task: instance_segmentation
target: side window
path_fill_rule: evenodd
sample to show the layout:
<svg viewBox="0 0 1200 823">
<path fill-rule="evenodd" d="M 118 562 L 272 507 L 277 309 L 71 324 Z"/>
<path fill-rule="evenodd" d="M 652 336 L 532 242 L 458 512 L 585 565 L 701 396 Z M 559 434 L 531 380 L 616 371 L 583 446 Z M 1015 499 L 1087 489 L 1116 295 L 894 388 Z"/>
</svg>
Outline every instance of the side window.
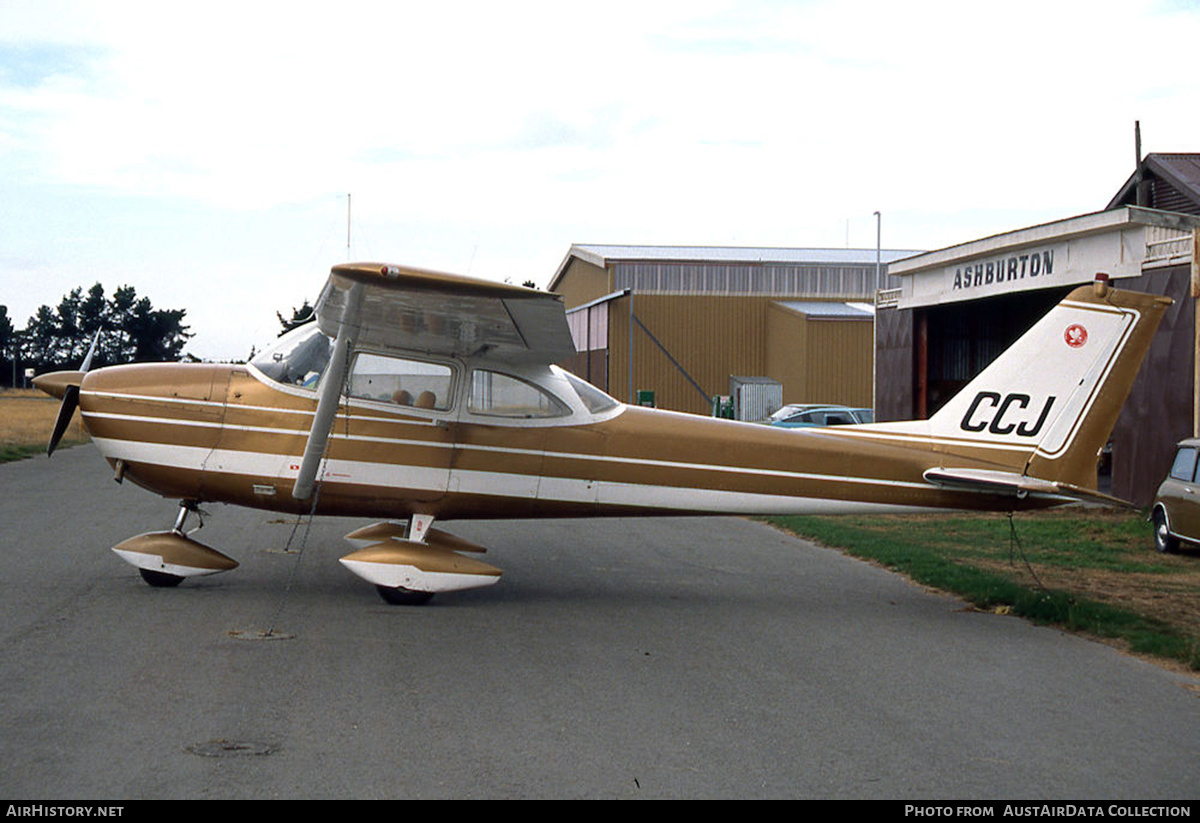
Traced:
<svg viewBox="0 0 1200 823">
<path fill-rule="evenodd" d="M 1193 479 L 1197 455 L 1197 449 L 1189 447 L 1185 447 L 1178 450 L 1169 476 L 1175 479 L 1189 482 Z"/>
<path fill-rule="evenodd" d="M 447 410 L 451 403 L 452 372 L 449 366 L 369 353 L 361 353 L 355 358 L 348 385 L 349 394 L 354 397 L 425 409 Z"/>
<path fill-rule="evenodd" d="M 543 418 L 567 415 L 571 412 L 561 401 L 534 385 L 518 378 L 494 371 L 478 369 L 472 373 L 468 410 L 474 414 L 515 418 Z"/>
</svg>

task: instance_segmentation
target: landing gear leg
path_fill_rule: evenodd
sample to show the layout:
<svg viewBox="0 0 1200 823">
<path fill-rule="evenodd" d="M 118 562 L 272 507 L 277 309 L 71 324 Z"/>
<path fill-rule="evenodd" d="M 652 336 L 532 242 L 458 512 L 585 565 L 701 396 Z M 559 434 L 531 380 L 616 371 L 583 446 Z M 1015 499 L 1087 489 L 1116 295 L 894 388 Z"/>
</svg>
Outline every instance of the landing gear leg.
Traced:
<svg viewBox="0 0 1200 823">
<path fill-rule="evenodd" d="M 177 534 L 184 536 L 192 532 L 185 532 L 184 529 L 188 515 L 194 513 L 199 521 L 197 527 L 191 531 L 193 532 L 203 528 L 204 522 L 204 518 L 207 513 L 200 509 L 198 502 L 193 500 L 181 500 L 179 504 L 179 510 L 172 531 Z"/>
</svg>

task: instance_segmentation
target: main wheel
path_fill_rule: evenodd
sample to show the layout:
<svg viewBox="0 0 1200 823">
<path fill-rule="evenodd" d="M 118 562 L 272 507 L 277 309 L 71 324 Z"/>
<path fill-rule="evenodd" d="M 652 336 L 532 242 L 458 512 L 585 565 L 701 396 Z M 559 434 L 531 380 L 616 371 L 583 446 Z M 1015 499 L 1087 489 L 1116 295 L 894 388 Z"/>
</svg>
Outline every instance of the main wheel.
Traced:
<svg viewBox="0 0 1200 823">
<path fill-rule="evenodd" d="M 397 587 L 390 587 L 377 585 L 376 589 L 383 600 L 391 605 L 420 605 L 429 601 L 433 597 L 433 592 L 418 591 Z"/>
<path fill-rule="evenodd" d="M 184 578 L 176 575 L 150 570 L 143 568 L 139 568 L 139 572 L 146 583 L 153 587 L 173 587 L 178 585 Z"/>
<path fill-rule="evenodd" d="M 1173 553 L 1178 549 L 1179 543 L 1178 539 L 1170 533 L 1164 511 L 1160 508 L 1155 510 L 1153 514 L 1154 544 L 1157 551 L 1164 553 Z"/>
</svg>

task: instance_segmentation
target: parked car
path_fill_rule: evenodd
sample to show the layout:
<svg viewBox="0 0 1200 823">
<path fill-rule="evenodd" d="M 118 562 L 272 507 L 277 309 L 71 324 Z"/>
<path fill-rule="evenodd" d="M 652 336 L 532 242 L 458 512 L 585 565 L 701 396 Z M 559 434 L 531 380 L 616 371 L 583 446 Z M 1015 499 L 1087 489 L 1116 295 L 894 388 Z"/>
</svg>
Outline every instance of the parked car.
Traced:
<svg viewBox="0 0 1200 823">
<path fill-rule="evenodd" d="M 829 404 L 799 404 L 794 403 L 787 404 L 769 416 L 764 422 L 771 424 L 789 417 L 806 410 L 826 407 Z"/>
<path fill-rule="evenodd" d="M 1151 518 L 1153 523 L 1155 548 L 1161 552 L 1173 552 L 1177 550 L 1181 542 L 1200 543 L 1200 480 L 1197 476 L 1198 457 L 1200 457 L 1200 439 L 1186 439 L 1177 444 L 1176 454 L 1170 471 L 1159 487 L 1152 507 Z"/>
<path fill-rule="evenodd" d="M 808 405 L 794 410 L 789 414 L 770 421 L 770 425 L 779 427 L 794 428 L 842 425 L 873 422 L 874 418 L 872 409 L 830 405 Z"/>
</svg>

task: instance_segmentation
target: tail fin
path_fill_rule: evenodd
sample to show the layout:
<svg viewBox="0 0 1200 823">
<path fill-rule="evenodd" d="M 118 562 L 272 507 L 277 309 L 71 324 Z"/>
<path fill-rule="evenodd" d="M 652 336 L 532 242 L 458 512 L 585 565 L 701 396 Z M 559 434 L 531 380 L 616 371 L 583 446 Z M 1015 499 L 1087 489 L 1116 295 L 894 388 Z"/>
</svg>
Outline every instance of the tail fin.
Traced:
<svg viewBox="0 0 1200 823">
<path fill-rule="evenodd" d="M 988 460 L 1025 475 L 1072 486 L 1095 488 L 1097 456 L 1107 440 L 1170 299 L 1109 288 L 1106 275 L 1098 275 L 1095 284 L 1075 289 L 928 421 L 930 433 L 950 452 Z"/>
</svg>

